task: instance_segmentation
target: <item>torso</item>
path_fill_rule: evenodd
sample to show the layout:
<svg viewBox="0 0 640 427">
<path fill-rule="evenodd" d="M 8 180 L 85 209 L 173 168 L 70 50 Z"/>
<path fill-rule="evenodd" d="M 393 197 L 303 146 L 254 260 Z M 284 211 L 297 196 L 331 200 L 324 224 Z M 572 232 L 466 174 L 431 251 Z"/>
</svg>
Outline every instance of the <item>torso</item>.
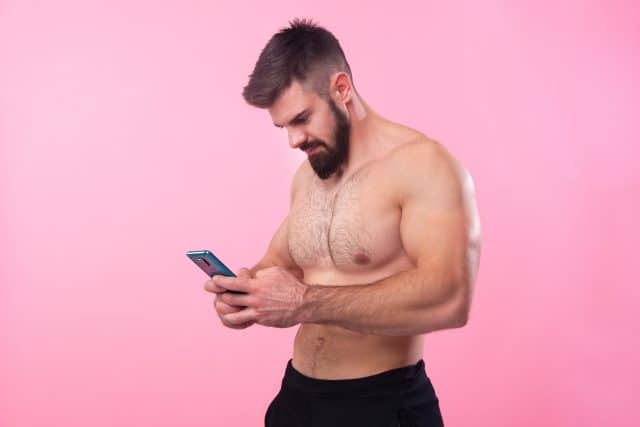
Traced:
<svg viewBox="0 0 640 427">
<path fill-rule="evenodd" d="M 318 178 L 308 166 L 301 179 L 289 213 L 288 245 L 291 257 L 304 272 L 304 282 L 318 285 L 345 285 L 370 283 L 402 271 L 415 267 L 404 251 L 400 235 L 401 210 L 389 184 L 390 166 L 388 152 L 365 163 L 354 172 L 336 182 L 325 182 Z M 399 337 L 364 334 L 336 326 L 307 323 L 301 325 L 295 338 L 292 365 L 306 376 L 328 379 L 356 378 L 415 363 L 422 357 L 423 341 L 422 336 Z M 387 151 L 405 142 L 401 140 Z"/>
</svg>

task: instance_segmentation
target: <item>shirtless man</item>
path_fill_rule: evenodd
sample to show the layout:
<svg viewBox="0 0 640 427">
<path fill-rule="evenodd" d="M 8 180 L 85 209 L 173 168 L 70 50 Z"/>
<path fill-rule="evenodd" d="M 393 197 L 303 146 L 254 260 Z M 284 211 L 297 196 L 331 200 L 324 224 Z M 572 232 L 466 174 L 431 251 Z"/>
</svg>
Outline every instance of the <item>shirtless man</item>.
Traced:
<svg viewBox="0 0 640 427">
<path fill-rule="evenodd" d="M 259 58 L 242 96 L 251 105 L 268 110 L 275 125 L 287 131 L 290 148 L 305 150 L 307 157 L 292 178 L 290 211 L 277 230 L 263 258 L 252 269 L 239 268 L 237 278 L 216 276 L 205 283 L 205 289 L 216 294 L 215 309 L 225 327 L 240 329 L 256 324 L 277 327 L 300 325 L 294 342 L 292 359 L 287 363 L 281 389 L 267 409 L 266 426 L 443 426 L 437 395 L 426 373 L 423 358 L 423 334 L 437 330 L 462 327 L 467 324 L 481 249 L 481 232 L 472 178 L 442 145 L 416 130 L 384 118 L 372 109 L 354 87 L 351 71 L 337 39 L 328 31 L 307 20 L 295 20 L 271 38 Z"/>
</svg>

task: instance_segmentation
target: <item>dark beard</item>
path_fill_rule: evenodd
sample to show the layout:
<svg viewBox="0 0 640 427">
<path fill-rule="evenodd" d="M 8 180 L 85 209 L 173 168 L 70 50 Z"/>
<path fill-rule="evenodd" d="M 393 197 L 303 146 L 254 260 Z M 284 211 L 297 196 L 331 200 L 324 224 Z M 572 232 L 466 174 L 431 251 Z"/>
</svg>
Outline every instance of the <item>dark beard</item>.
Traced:
<svg viewBox="0 0 640 427">
<path fill-rule="evenodd" d="M 349 147 L 350 125 L 347 117 L 336 105 L 330 97 L 328 103 L 336 122 L 334 132 L 335 147 L 331 147 L 320 140 L 312 140 L 300 148 L 305 149 L 317 145 L 322 145 L 315 153 L 309 155 L 309 161 L 311 165 L 318 177 L 324 180 L 328 178 L 337 171 L 340 166 L 348 160 Z"/>
</svg>

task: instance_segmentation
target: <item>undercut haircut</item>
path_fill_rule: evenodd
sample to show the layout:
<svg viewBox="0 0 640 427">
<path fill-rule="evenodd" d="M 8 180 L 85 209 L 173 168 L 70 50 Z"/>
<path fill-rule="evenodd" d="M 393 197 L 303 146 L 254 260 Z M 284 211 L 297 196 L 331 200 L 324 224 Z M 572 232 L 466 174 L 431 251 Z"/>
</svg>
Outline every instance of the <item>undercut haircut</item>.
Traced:
<svg viewBox="0 0 640 427">
<path fill-rule="evenodd" d="M 353 85 L 351 70 L 344 53 L 336 37 L 330 32 L 314 23 L 310 19 L 296 18 L 289 22 L 290 26 L 280 29 L 278 33 L 274 34 L 263 49 L 249 78 L 248 84 L 244 87 L 242 95 L 247 103 L 259 108 L 269 108 L 283 91 L 291 84 L 294 79 L 300 82 L 306 90 L 312 89 L 325 100 L 329 100 L 329 84 L 330 78 L 333 73 L 342 71 L 347 73 Z"/>
</svg>

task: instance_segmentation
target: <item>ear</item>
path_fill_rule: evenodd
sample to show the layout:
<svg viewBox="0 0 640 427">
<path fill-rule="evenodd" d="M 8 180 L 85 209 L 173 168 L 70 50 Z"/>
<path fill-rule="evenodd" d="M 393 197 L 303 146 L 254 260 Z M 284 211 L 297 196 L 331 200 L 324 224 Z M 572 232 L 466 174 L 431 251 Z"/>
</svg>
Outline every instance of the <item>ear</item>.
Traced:
<svg viewBox="0 0 640 427">
<path fill-rule="evenodd" d="M 331 76 L 330 87 L 330 95 L 336 103 L 344 105 L 348 103 L 352 100 L 353 94 L 353 87 L 349 76 L 346 72 L 342 71 L 336 73 Z"/>
</svg>

